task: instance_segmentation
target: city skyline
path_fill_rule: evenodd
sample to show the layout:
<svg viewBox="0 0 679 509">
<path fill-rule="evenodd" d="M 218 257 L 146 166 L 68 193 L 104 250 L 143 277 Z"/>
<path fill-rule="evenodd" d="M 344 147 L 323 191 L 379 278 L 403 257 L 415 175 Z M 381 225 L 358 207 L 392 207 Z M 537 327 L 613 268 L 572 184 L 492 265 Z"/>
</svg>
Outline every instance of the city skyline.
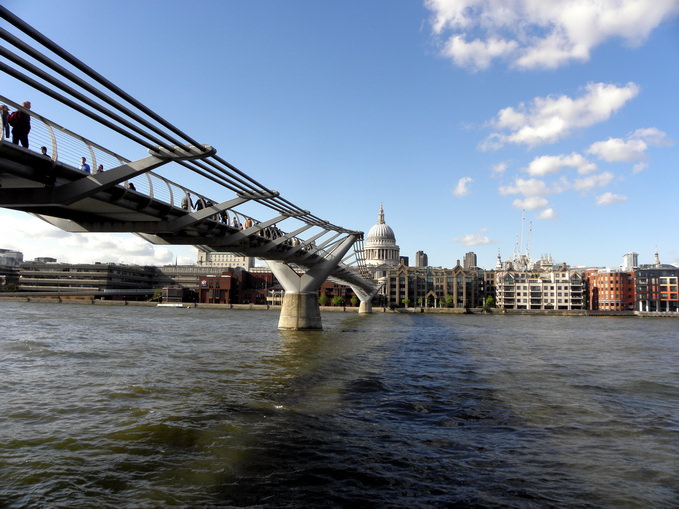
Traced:
<svg viewBox="0 0 679 509">
<path fill-rule="evenodd" d="M 406 4 L 349 2 L 318 4 L 306 1 L 249 3 L 206 2 L 203 9 L 185 9 L 181 2 L 165 2 L 161 11 L 145 3 L 66 1 L 58 4 L 37 0 L 5 4 L 10 10 L 186 132 L 216 147 L 222 157 L 299 205 L 342 226 L 367 232 L 375 222 L 380 201 L 403 254 L 413 260 L 417 251 L 426 252 L 431 266 L 451 267 L 469 251 L 477 253 L 479 267 L 493 268 L 499 250 L 503 260 L 529 245 L 534 259 L 546 254 L 574 266 L 618 267 L 625 253 L 637 252 L 640 264 L 651 263 L 657 249 L 662 262 L 679 265 L 679 240 L 673 220 L 679 178 L 674 171 L 678 157 L 676 123 L 679 42 L 678 1 L 578 3 L 564 0 L 535 8 L 531 2 L 513 0 L 511 14 L 497 1 L 440 0 Z M 194 263 L 197 256 L 193 247 L 154 246 L 133 235 L 66 234 L 28 215 L 0 209 L 1 248 L 23 251 L 28 259 L 46 256 L 73 263 L 93 261 L 148 264 Z M 6 76 L 2 94 L 18 102 L 30 98 L 34 110 L 77 132 L 87 132 L 82 120 L 45 97 Z M 110 147 L 132 159 L 146 155 L 136 147 Z M 102 131 L 91 138 L 104 145 L 115 138 Z M 83 26 L 97 26 L 83 45 Z"/>
</svg>

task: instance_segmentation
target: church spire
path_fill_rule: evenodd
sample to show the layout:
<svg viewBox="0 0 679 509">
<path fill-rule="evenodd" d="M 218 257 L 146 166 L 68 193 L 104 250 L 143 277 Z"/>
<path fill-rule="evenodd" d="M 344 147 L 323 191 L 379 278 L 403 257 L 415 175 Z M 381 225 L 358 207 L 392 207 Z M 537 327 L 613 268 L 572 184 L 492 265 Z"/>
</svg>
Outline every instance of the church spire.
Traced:
<svg viewBox="0 0 679 509">
<path fill-rule="evenodd" d="M 385 224 L 383 207 L 381 201 L 380 206 L 380 208 L 378 216 L 378 224 Z"/>
</svg>

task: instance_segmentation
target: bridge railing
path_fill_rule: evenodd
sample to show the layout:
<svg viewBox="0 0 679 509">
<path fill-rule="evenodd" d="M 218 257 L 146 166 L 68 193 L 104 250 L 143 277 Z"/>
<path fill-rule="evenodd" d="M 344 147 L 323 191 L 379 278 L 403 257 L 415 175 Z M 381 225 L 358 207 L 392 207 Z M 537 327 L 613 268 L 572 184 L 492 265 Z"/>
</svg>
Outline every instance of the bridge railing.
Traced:
<svg viewBox="0 0 679 509">
<path fill-rule="evenodd" d="M 81 168 L 81 158 L 85 156 L 92 173 L 96 173 L 100 165 L 105 171 L 130 162 L 130 160 L 103 147 L 98 144 L 79 135 L 35 112 L 24 108 L 19 104 L 4 96 L 0 95 L 0 102 L 8 106 L 12 110 L 20 110 L 30 115 L 31 119 L 31 129 L 29 133 L 29 149 L 39 154 L 45 146 L 47 157 L 55 161 L 77 169 Z M 188 191 L 195 197 L 207 198 L 192 190 L 153 172 L 149 171 L 128 181 L 125 186 L 131 183 L 136 191 L 149 196 L 151 198 L 168 203 L 176 207 L 180 207 L 182 199 Z M 3 124 L 0 139 L 11 141 L 13 136 L 6 137 L 6 131 Z"/>
<path fill-rule="evenodd" d="M 96 172 L 101 164 L 105 171 L 130 162 L 130 160 L 105 148 L 33 111 L 25 108 L 7 97 L 0 95 L 0 102 L 8 106 L 12 110 L 20 110 L 31 117 L 31 129 L 29 133 L 29 150 L 40 154 L 45 147 L 47 158 L 80 170 L 82 157 L 86 157 L 92 173 Z M 206 202 L 213 201 L 205 195 L 188 188 L 152 171 L 148 171 L 125 182 L 124 187 L 179 208 L 183 198 L 187 193 L 191 194 L 193 200 L 202 199 Z M 256 223 L 261 222 L 250 215 L 232 208 L 224 212 L 231 225 L 234 218 L 243 226 L 248 218 Z M 279 230 L 274 234 L 270 227 L 260 232 L 264 237 L 274 238 L 287 233 Z M 12 142 L 12 135 L 5 137 L 6 131 L 0 119 L 1 128 L 0 139 Z M 319 255 L 327 255 L 326 250 L 318 250 Z M 305 243 L 300 238 L 298 242 Z"/>
</svg>

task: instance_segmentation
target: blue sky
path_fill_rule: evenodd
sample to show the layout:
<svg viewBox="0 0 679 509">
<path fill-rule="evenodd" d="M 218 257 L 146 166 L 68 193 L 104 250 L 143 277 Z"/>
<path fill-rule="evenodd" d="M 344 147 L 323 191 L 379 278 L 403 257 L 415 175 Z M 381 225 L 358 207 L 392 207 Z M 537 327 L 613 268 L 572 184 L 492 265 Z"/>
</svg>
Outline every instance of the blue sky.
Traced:
<svg viewBox="0 0 679 509">
<path fill-rule="evenodd" d="M 662 262 L 679 264 L 677 145 L 679 138 L 679 0 L 531 1 L 527 0 L 335 1 L 290 0 L 236 1 L 77 1 L 5 0 L 7 8 L 196 139 L 216 147 L 220 156 L 301 207 L 342 226 L 367 232 L 377 219 L 380 201 L 403 254 L 413 260 L 418 249 L 428 253 L 430 265 L 450 267 L 468 251 L 477 252 L 480 267 L 493 268 L 499 251 L 503 259 L 522 249 L 576 266 L 619 266 L 625 252 L 637 251 L 641 263 L 650 263 L 657 248 Z M 195 261 L 195 248 L 153 246 L 133 236 L 94 234 L 67 235 L 25 214 L 0 210 L 0 247 L 24 251 L 25 259 L 50 255 L 66 262 L 189 263 Z M 82 119 L 4 75 L 1 93 L 19 102 L 30 98 L 34 110 L 79 133 Z M 146 155 L 134 146 L 109 146 L 106 132 L 93 139 L 133 160 Z"/>
</svg>

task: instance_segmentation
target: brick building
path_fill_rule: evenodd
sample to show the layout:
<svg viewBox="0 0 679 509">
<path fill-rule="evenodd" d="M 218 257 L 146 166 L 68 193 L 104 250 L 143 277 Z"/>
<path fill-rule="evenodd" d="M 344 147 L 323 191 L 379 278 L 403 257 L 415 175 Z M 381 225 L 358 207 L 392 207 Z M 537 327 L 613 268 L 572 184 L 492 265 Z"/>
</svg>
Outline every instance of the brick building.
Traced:
<svg viewBox="0 0 679 509">
<path fill-rule="evenodd" d="M 586 277 L 588 292 L 588 307 L 592 310 L 606 310 L 610 311 L 635 310 L 635 275 L 634 271 L 606 271 L 590 270 L 586 272 Z"/>
</svg>

